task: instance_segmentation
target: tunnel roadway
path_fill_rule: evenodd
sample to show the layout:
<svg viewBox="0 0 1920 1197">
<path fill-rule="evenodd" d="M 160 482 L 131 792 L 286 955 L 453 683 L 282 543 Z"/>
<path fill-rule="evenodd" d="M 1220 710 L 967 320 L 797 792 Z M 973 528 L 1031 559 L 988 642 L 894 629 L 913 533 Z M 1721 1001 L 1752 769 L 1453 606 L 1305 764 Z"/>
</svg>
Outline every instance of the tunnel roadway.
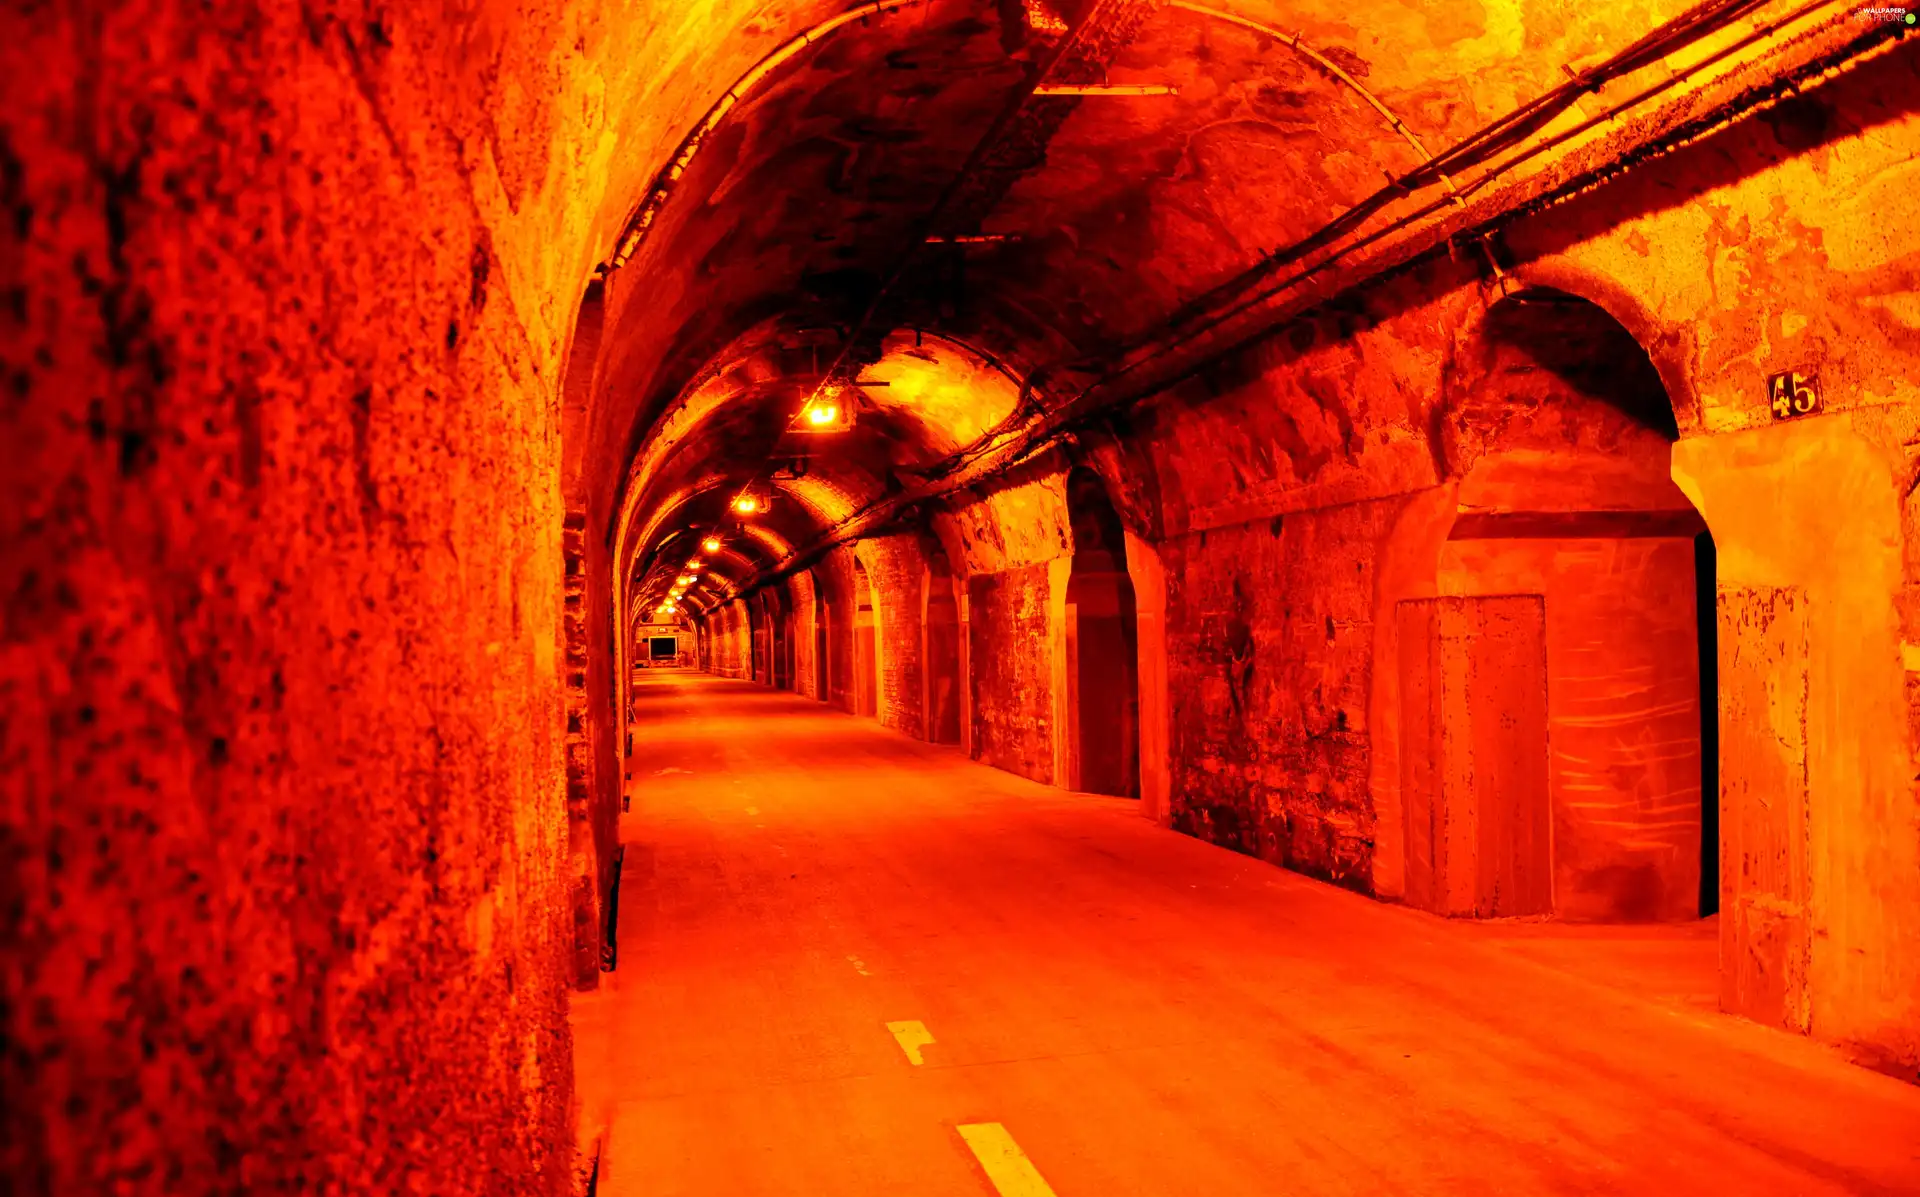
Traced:
<svg viewBox="0 0 1920 1197">
<path fill-rule="evenodd" d="M 624 816 L 618 970 L 573 1006 L 583 1126 L 602 1141 L 600 1195 L 888 1194 L 1026 1197 L 1426 1193 L 1920 1193 L 1920 1087 L 1846 1062 L 1831 1048 L 1713 1011 L 1711 926 L 1596 931 L 1457 923 L 1374 901 L 1151 825 L 1130 801 L 1057 792 L 793 695 L 694 673 L 655 672 L 638 687 L 632 811 Z"/>
</svg>

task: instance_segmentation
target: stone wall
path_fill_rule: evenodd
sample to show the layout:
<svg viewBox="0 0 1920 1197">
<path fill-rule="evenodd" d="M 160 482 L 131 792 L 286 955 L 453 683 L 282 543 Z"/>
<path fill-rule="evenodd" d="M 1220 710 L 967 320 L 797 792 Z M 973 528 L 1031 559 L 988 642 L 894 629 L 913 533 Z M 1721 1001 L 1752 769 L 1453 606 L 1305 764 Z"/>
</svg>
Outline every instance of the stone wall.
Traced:
<svg viewBox="0 0 1920 1197">
<path fill-rule="evenodd" d="M 787 584 L 792 621 L 794 671 L 793 688 L 796 693 L 820 701 L 826 700 L 819 686 L 819 661 L 814 574 L 810 571 L 802 571 L 789 579 Z"/>
<path fill-rule="evenodd" d="M 0 20 L 0 289 L 0 365 L 11 399 L 0 407 L 0 590 L 7 612 L 0 640 L 0 887 L 4 900 L 0 1165 L 17 1193 L 170 1192 L 557 1193 L 572 1181 L 566 1000 L 575 960 L 563 739 L 558 376 L 564 337 L 517 286 L 531 264 L 461 146 L 484 146 L 476 81 L 446 82 L 461 34 L 454 23 L 394 29 L 372 13 L 158 5 L 11 12 Z"/>
<path fill-rule="evenodd" d="M 1039 564 L 992 574 L 978 574 L 968 578 L 970 684 L 973 752 L 975 759 L 1037 781 L 1054 780 L 1054 686 L 1049 565 Z"/>
<path fill-rule="evenodd" d="M 1294 514 L 1170 539 L 1160 546 L 1168 570 L 1167 669 L 1171 700 L 1172 824 L 1180 830 L 1351 888 L 1369 889 L 1374 817 L 1367 787 L 1367 699 L 1372 649 L 1373 554 L 1394 504 L 1375 502 Z"/>
<path fill-rule="evenodd" d="M 915 738 L 925 738 L 923 638 L 923 585 L 924 559 L 912 537 L 894 536 L 863 543 L 868 573 L 878 599 L 876 633 L 880 642 L 879 717 L 882 724 Z"/>
</svg>

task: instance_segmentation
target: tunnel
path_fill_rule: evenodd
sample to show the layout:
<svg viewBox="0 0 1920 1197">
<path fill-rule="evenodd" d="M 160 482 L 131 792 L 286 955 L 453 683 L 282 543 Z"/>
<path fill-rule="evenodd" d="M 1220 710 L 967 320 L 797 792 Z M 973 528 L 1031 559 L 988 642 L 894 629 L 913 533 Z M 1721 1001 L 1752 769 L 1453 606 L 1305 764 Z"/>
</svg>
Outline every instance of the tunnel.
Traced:
<svg viewBox="0 0 1920 1197">
<path fill-rule="evenodd" d="M 1920 1192 L 1920 248 L 1917 9 L 1801 0 L 1390 0 L 1364 7 L 1313 0 L 77 1 L 0 13 L 0 627 L 0 1152 L 9 1193 L 34 1194 L 970 1195 Z"/>
</svg>

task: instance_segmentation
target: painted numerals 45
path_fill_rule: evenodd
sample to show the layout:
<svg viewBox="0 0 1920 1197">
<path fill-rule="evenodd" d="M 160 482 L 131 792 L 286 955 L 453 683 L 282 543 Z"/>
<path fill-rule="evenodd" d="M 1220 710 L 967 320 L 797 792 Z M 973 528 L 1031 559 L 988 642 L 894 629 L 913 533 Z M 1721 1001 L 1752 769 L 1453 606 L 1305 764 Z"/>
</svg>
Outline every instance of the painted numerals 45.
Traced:
<svg viewBox="0 0 1920 1197">
<path fill-rule="evenodd" d="M 1822 403 L 1817 377 L 1796 372 L 1771 374 L 1768 379 L 1769 404 L 1774 418 L 1780 420 L 1795 418 L 1821 411 Z"/>
</svg>

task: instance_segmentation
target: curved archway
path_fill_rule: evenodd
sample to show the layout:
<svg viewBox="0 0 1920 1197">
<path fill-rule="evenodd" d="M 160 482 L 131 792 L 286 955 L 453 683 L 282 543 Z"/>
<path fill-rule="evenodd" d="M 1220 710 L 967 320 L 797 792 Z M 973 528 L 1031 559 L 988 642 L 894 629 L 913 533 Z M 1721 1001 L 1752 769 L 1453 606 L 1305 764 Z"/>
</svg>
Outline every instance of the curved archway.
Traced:
<svg viewBox="0 0 1920 1197">
<path fill-rule="evenodd" d="M 1068 789 L 1135 798 L 1140 797 L 1138 659 L 1135 592 L 1127 568 L 1124 528 L 1101 480 L 1095 472 L 1083 466 L 1072 469 L 1067 481 L 1067 503 L 1074 544 L 1066 593 Z"/>
<path fill-rule="evenodd" d="M 1670 477 L 1677 422 L 1659 373 L 1633 336 L 1598 304 L 1556 289 L 1527 288 L 1495 303 L 1481 324 L 1471 383 L 1448 421 L 1448 453 L 1458 488 L 1453 518 L 1440 524 L 1433 597 L 1403 600 L 1396 611 L 1402 740 L 1399 747 L 1407 900 L 1426 909 L 1479 916 L 1541 915 L 1586 922 L 1679 921 L 1716 908 L 1717 759 L 1712 546 L 1704 522 Z"/>
</svg>

